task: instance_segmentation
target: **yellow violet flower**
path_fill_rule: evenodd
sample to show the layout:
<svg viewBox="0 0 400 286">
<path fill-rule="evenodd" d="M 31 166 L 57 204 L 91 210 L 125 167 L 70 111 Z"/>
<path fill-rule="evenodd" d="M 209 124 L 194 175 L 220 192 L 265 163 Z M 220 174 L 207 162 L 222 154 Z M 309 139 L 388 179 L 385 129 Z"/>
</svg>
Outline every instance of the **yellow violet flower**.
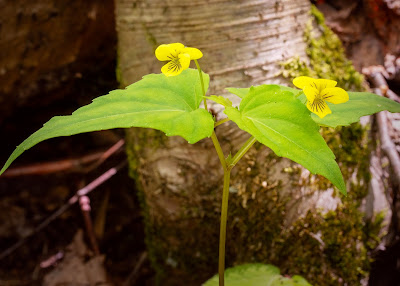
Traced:
<svg viewBox="0 0 400 286">
<path fill-rule="evenodd" d="M 195 48 L 186 47 L 180 43 L 174 43 L 170 44 L 165 44 L 161 45 L 156 49 L 155 54 L 158 60 L 167 62 L 161 69 L 162 73 L 168 76 L 175 76 L 180 74 L 184 70 L 188 68 L 191 60 L 195 60 L 201 58 L 203 55 L 201 51 Z"/>
<path fill-rule="evenodd" d="M 348 93 L 343 89 L 336 86 L 337 82 L 333 80 L 323 79 L 316 79 L 305 76 L 301 76 L 293 79 L 293 84 L 298 88 L 302 89 L 307 98 L 307 108 L 312 112 L 316 114 L 321 118 L 325 117 L 328 114 L 332 113 L 326 101 L 334 104 L 338 104 L 343 103 L 348 101 L 349 99 Z"/>
</svg>

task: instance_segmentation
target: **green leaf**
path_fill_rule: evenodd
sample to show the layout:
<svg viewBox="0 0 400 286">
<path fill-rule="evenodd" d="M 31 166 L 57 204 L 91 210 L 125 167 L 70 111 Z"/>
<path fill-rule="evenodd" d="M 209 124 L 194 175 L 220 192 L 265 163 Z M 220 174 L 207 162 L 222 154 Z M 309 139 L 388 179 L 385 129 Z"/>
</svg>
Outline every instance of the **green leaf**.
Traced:
<svg viewBox="0 0 400 286">
<path fill-rule="evenodd" d="M 346 194 L 346 187 L 340 170 L 335 160 L 334 155 L 322 137 L 319 132 L 319 126 L 311 119 L 309 110 L 291 92 L 283 91 L 277 86 L 267 86 L 251 87 L 248 95 L 242 100 L 239 109 L 231 107 L 226 107 L 225 112 L 229 118 L 237 124 L 242 130 L 246 131 L 252 135 L 260 142 L 273 150 L 279 156 L 288 158 L 302 165 L 315 174 L 321 174 L 332 182 L 342 193 Z"/>
<path fill-rule="evenodd" d="M 298 89 L 285 86 L 278 85 L 282 91 L 288 91 L 290 92 L 297 97 L 298 96 L 302 93 L 302 92 L 303 91 Z"/>
<path fill-rule="evenodd" d="M 224 276 L 225 278 L 225 285 L 230 286 L 312 286 L 305 279 L 299 276 L 293 276 L 293 278 L 284 277 L 280 275 L 280 270 L 276 267 L 272 265 L 266 264 L 259 264 L 247 264 L 241 265 L 226 269 Z M 216 275 L 210 279 L 201 286 L 219 286 L 219 279 L 218 275 Z"/>
<path fill-rule="evenodd" d="M 222 96 L 210 95 L 212 96 L 204 97 L 206 98 L 222 105 L 225 107 L 232 107 L 232 103 L 229 99 Z"/>
<path fill-rule="evenodd" d="M 400 112 L 400 104 L 385 97 L 371 93 L 363 92 L 348 92 L 349 96 L 349 101 L 341 104 L 335 104 L 327 103 L 333 113 L 321 118 L 312 113 L 312 119 L 319 124 L 323 126 L 333 127 L 334 128 L 338 126 L 346 126 L 359 121 L 360 117 L 373 114 L 385 110 L 392 112 Z M 306 100 L 304 97 L 303 102 Z"/>
<path fill-rule="evenodd" d="M 243 98 L 247 95 L 250 90 L 250 88 L 226 88 L 226 90 L 227 90 L 231 93 L 236 95 L 241 98 Z"/>
<path fill-rule="evenodd" d="M 204 109 L 198 109 L 203 97 L 199 77 L 197 70 L 187 69 L 178 76 L 168 77 L 162 74 L 152 74 L 144 76 L 143 79 L 129 86 L 123 90 L 114 90 L 107 95 L 96 98 L 92 103 L 77 110 L 70 116 L 57 116 L 48 121 L 44 126 L 25 140 L 22 144 L 17 147 L 5 164 L 0 174 L 22 153 L 36 144 L 47 139 L 87 132 L 117 128 L 140 127 L 157 129 L 165 132 L 167 136 L 177 135 L 183 137 L 190 143 L 194 143 L 204 138 L 211 136 L 214 125 L 213 117 Z M 209 76 L 204 73 L 205 87 L 207 91 L 209 81 Z"/>
<path fill-rule="evenodd" d="M 234 94 L 243 99 L 249 92 L 250 90 L 250 88 L 226 88 L 230 93 Z M 266 86 L 273 87 L 279 87 L 280 90 L 284 91 L 288 91 L 292 93 L 296 96 L 298 96 L 302 91 L 298 89 L 292 88 L 285 86 L 280 85 L 276 85 L 270 84 L 272 85 L 259 85 L 262 86 L 268 87 Z"/>
</svg>

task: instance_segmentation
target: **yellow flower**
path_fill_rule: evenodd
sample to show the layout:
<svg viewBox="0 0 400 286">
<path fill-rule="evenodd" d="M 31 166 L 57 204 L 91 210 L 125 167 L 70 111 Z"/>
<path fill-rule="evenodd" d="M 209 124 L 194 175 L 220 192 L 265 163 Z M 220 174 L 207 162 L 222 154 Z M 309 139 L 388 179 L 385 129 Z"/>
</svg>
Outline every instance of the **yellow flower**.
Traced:
<svg viewBox="0 0 400 286">
<path fill-rule="evenodd" d="M 328 114 L 332 113 L 326 102 L 326 101 L 335 104 L 343 103 L 348 101 L 349 99 L 348 93 L 343 89 L 338 87 L 335 87 L 337 83 L 336 81 L 325 79 L 316 79 L 304 76 L 300 76 L 293 80 L 293 84 L 297 87 L 302 89 L 307 98 L 307 108 L 312 112 L 316 114 L 321 118 L 325 117 Z"/>
<path fill-rule="evenodd" d="M 163 66 L 161 70 L 164 75 L 168 76 L 175 76 L 180 74 L 184 70 L 188 68 L 191 60 L 195 60 L 201 58 L 203 55 L 201 51 L 195 48 L 186 47 L 180 43 L 173 43 L 171 44 L 165 44 L 161 45 L 156 49 L 155 54 L 158 60 L 163 61 L 167 61 L 167 63 Z"/>
</svg>

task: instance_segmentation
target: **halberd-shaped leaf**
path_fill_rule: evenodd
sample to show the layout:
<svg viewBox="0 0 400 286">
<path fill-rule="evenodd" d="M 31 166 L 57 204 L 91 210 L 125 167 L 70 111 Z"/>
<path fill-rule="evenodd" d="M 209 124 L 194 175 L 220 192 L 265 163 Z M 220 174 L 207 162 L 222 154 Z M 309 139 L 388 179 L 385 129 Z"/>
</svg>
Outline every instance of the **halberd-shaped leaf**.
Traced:
<svg viewBox="0 0 400 286">
<path fill-rule="evenodd" d="M 330 109 L 333 112 L 321 119 L 316 115 L 312 113 L 312 119 L 320 125 L 332 127 L 334 128 L 338 126 L 346 126 L 359 121 L 360 117 L 373 114 L 385 110 L 392 112 L 400 112 L 400 104 L 385 97 L 371 93 L 363 92 L 348 92 L 349 96 L 349 101 L 341 104 L 334 104 L 328 103 Z"/>
<path fill-rule="evenodd" d="M 230 93 L 234 94 L 243 99 L 249 92 L 250 90 L 250 88 L 226 88 Z M 288 91 L 292 93 L 296 96 L 300 94 L 302 92 L 301 90 L 285 86 L 272 84 L 270 85 L 259 85 L 262 86 L 268 87 L 266 86 L 273 87 L 279 87 L 280 90 L 284 91 Z"/>
<path fill-rule="evenodd" d="M 292 92 L 287 91 L 283 91 L 277 86 L 266 86 L 252 87 L 247 95 L 243 99 L 238 109 L 231 107 L 226 107 L 225 112 L 231 120 L 235 122 L 240 128 L 254 136 L 257 140 L 273 150 L 279 156 L 288 158 L 302 165 L 315 174 L 321 174 L 332 182 L 342 193 L 346 193 L 346 187 L 340 170 L 335 160 L 334 155 L 322 137 L 319 132 L 319 126 L 310 118 L 310 113 L 304 104 L 295 97 Z"/>
<path fill-rule="evenodd" d="M 247 264 L 241 265 L 226 269 L 225 274 L 225 285 L 230 286 L 312 286 L 305 279 L 300 276 L 293 276 L 292 278 L 284 277 L 280 275 L 280 270 L 276 267 L 272 265 L 266 264 L 260 264 L 256 263 L 254 264 Z M 219 280 L 218 275 L 216 275 L 203 284 L 203 286 L 219 286 Z"/>
<path fill-rule="evenodd" d="M 167 77 L 162 74 L 151 74 L 143 77 L 143 79 L 129 86 L 125 89 L 112 91 L 107 95 L 96 98 L 92 103 L 77 110 L 70 116 L 57 116 L 48 121 L 44 126 L 25 140 L 12 154 L 0 172 L 0 174 L 22 153 L 36 144 L 47 139 L 87 132 L 117 128 L 140 127 L 157 129 L 165 132 L 167 136 L 178 135 L 193 143 L 210 136 L 213 130 L 214 122 L 212 117 L 205 109 L 198 109 L 203 98 L 202 91 L 197 70 L 187 69 L 178 76 L 174 77 Z M 205 88 L 208 88 L 209 76 L 204 73 Z"/>
<path fill-rule="evenodd" d="M 228 98 L 221 96 L 212 95 L 210 96 L 206 96 L 206 98 L 215 102 L 222 105 L 222 106 L 227 107 L 232 107 L 232 103 Z"/>
</svg>

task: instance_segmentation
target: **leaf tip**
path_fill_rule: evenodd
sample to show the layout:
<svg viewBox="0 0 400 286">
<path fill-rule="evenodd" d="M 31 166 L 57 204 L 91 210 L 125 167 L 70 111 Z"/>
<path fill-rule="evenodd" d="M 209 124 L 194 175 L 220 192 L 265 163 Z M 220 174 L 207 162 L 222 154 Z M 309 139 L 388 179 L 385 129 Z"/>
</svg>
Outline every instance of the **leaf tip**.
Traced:
<svg viewBox="0 0 400 286">
<path fill-rule="evenodd" d="M 337 188 L 342 195 L 347 196 L 347 194 L 348 194 L 346 189 L 347 189 L 342 176 L 342 182 L 339 182 L 341 183 L 337 185 L 335 184 Z"/>
<path fill-rule="evenodd" d="M 10 157 L 3 166 L 0 171 L 0 176 L 4 173 L 15 159 L 16 158 L 12 158 L 12 154 Z"/>
</svg>

